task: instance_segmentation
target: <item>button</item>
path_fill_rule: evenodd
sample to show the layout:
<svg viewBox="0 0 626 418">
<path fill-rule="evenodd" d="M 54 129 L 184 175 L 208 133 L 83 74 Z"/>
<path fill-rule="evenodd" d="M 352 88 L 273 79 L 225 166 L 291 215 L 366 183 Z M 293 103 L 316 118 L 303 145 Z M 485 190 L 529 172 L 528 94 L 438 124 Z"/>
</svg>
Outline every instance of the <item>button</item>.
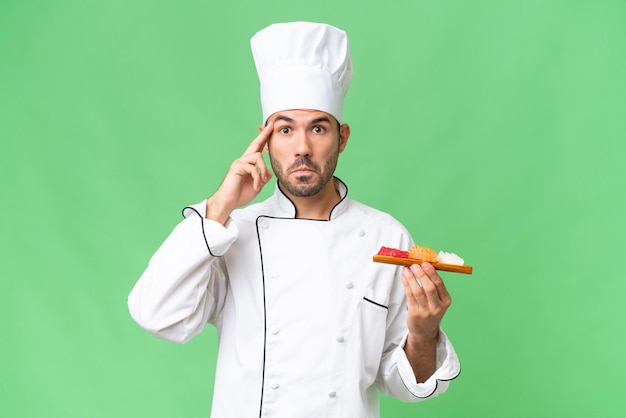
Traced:
<svg viewBox="0 0 626 418">
<path fill-rule="evenodd" d="M 365 231 L 361 228 L 360 228 L 357 233 L 357 234 L 359 237 L 363 237 L 365 235 Z"/>
<path fill-rule="evenodd" d="M 271 386 L 272 390 L 273 388 L 274 390 L 279 388 L 281 386 L 277 383 L 273 383 Z"/>
<path fill-rule="evenodd" d="M 328 396 L 332 398 L 336 397 L 337 393 L 334 391 L 332 391 L 328 393 Z"/>
<path fill-rule="evenodd" d="M 348 289 L 352 289 L 354 285 L 353 286 L 353 282 L 347 282 L 345 285 L 346 288 Z"/>
<path fill-rule="evenodd" d="M 336 341 L 340 343 L 343 343 L 344 342 L 344 338 L 343 335 L 340 334 L 336 336 Z"/>
<path fill-rule="evenodd" d="M 278 328 L 273 328 L 271 331 L 271 332 L 273 335 L 277 335 L 280 331 L 280 329 Z"/>
</svg>

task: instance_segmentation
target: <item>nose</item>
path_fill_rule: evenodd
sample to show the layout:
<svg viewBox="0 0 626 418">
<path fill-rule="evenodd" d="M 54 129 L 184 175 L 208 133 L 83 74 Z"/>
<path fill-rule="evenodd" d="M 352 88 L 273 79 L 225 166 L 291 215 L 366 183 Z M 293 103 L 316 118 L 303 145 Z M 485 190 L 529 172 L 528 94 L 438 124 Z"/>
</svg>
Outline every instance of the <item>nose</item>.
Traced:
<svg viewBox="0 0 626 418">
<path fill-rule="evenodd" d="M 296 157 L 309 156 L 311 155 L 312 148 L 311 145 L 311 141 L 308 134 L 305 132 L 299 132 L 295 137 L 295 142 L 294 153 Z"/>
</svg>

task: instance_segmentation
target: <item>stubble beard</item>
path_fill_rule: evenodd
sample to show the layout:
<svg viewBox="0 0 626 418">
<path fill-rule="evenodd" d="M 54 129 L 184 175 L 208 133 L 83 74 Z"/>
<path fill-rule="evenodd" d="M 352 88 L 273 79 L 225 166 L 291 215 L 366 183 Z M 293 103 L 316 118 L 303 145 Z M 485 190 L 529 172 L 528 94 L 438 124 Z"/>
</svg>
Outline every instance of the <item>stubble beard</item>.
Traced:
<svg viewBox="0 0 626 418">
<path fill-rule="evenodd" d="M 296 197 L 310 197 L 319 193 L 333 177 L 334 172 L 337 164 L 339 152 L 337 151 L 326 160 L 323 171 L 320 171 L 319 166 L 311 161 L 308 156 L 304 156 L 300 157 L 285 171 L 280 163 L 276 161 L 270 156 L 271 165 L 281 187 L 283 187 L 287 192 Z M 288 177 L 288 172 L 301 167 L 306 167 L 318 173 L 317 181 L 313 183 L 310 182 L 313 175 L 305 175 L 295 177 L 295 181 L 290 181 Z"/>
</svg>

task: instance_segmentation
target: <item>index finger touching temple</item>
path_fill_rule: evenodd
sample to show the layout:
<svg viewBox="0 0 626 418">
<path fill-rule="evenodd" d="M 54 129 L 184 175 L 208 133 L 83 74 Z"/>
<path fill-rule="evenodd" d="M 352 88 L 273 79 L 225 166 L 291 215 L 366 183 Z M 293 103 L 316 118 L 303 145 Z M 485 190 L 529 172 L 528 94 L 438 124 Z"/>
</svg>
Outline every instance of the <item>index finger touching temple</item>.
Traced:
<svg viewBox="0 0 626 418">
<path fill-rule="evenodd" d="M 257 152 L 261 152 L 264 148 L 271 135 L 273 128 L 273 123 L 268 121 L 268 124 L 260 130 L 259 134 L 251 143 L 244 154 L 245 155 Z"/>
</svg>

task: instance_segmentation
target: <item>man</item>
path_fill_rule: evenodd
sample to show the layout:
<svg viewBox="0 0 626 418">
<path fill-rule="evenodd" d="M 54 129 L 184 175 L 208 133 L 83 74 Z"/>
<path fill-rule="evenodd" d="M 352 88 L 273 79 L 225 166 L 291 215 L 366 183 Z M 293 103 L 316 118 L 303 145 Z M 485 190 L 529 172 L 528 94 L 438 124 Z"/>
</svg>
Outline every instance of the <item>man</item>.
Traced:
<svg viewBox="0 0 626 418">
<path fill-rule="evenodd" d="M 460 371 L 458 357 L 439 325 L 451 299 L 439 275 L 429 263 L 408 268 L 372 263 L 371 256 L 383 245 L 407 249 L 413 242 L 405 228 L 390 216 L 347 198 L 347 186 L 333 175 L 340 154 L 345 149 L 351 130 L 342 117 L 343 100 L 353 73 L 346 36 L 344 32 L 328 25 L 299 22 L 272 25 L 256 34 L 251 42 L 260 82 L 264 124 L 243 155 L 233 163 L 217 191 L 203 203 L 183 209 L 185 217 L 157 251 L 128 298 L 131 316 L 144 328 L 161 338 L 183 343 L 201 331 L 207 322 L 214 324 L 220 336 L 212 411 L 212 417 L 379 417 L 378 390 L 404 401 L 418 401 L 441 394 Z M 267 151 L 277 182 L 273 197 L 247 207 L 273 176 L 261 154 Z"/>
</svg>

